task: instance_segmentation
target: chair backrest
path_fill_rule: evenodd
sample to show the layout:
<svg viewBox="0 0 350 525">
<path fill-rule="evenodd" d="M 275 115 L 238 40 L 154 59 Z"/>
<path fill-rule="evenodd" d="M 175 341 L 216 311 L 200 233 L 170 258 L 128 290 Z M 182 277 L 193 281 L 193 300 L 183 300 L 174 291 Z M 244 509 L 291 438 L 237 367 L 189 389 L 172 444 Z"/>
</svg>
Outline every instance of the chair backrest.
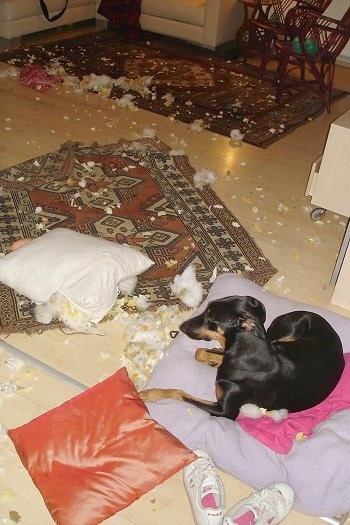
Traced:
<svg viewBox="0 0 350 525">
<path fill-rule="evenodd" d="M 327 9 L 332 2 L 334 0 L 301 0 L 299 3 L 299 7 L 304 7 L 317 12 L 322 13 Z"/>
<path fill-rule="evenodd" d="M 342 51 L 350 39 L 350 6 L 344 14 L 341 20 L 337 20 L 320 14 L 303 9 L 296 8 L 289 12 L 286 20 L 291 38 L 298 37 L 301 44 L 307 40 L 315 40 L 318 51 L 312 55 L 306 53 L 304 57 L 308 61 L 318 61 L 331 63 Z"/>
<path fill-rule="evenodd" d="M 287 13 L 293 8 L 298 6 L 300 0 L 280 0 L 275 2 L 268 8 L 267 13 L 268 13 L 267 17 L 269 21 L 272 25 L 283 26 L 285 22 L 285 18 Z"/>
<path fill-rule="evenodd" d="M 267 7 L 264 18 L 268 20 L 269 24 L 273 26 L 284 26 L 286 17 L 291 10 L 300 7 L 308 9 L 315 11 L 319 13 L 323 13 L 332 2 L 334 0 L 277 0 Z"/>
</svg>

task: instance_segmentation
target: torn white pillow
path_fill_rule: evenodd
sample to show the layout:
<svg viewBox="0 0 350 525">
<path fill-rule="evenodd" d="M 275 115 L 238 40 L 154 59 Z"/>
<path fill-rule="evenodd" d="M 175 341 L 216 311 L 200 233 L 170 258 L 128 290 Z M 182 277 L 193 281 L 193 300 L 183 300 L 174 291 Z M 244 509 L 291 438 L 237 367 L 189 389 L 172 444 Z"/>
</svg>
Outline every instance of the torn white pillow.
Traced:
<svg viewBox="0 0 350 525">
<path fill-rule="evenodd" d="M 56 228 L 40 237 L 36 238 L 12 252 L 0 258 L 0 281 L 7 285 L 36 303 L 46 303 L 54 293 L 59 292 L 63 295 L 80 311 L 87 315 L 92 322 L 97 323 L 105 316 L 112 307 L 119 293 L 119 286 L 122 282 L 132 279 L 149 268 L 153 264 L 152 260 L 139 251 L 130 247 L 88 235 L 82 234 L 68 229 Z"/>
</svg>

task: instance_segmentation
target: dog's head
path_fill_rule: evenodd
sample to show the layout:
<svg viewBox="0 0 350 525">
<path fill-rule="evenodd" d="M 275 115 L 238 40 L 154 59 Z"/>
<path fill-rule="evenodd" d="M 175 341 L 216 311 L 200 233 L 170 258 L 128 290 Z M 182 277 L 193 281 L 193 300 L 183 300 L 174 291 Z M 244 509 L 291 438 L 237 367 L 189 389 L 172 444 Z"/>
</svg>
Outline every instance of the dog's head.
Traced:
<svg viewBox="0 0 350 525">
<path fill-rule="evenodd" d="M 265 333 L 263 327 L 266 317 L 266 311 L 264 305 L 258 300 L 249 296 L 231 296 L 216 300 L 211 301 L 202 313 L 189 319 L 180 325 L 180 330 L 192 339 L 209 340 L 218 340 L 224 349 L 227 336 L 240 331 L 256 331 L 257 335 L 261 336 Z"/>
</svg>

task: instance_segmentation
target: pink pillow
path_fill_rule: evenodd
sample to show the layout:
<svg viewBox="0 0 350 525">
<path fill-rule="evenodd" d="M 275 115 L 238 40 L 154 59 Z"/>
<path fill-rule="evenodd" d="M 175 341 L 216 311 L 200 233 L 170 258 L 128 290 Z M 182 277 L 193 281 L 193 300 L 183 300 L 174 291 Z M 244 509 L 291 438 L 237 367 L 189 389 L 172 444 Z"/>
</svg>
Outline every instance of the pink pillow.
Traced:
<svg viewBox="0 0 350 525">
<path fill-rule="evenodd" d="M 8 432 L 23 463 L 43 497 L 46 505 L 56 523 L 60 525 L 71 525 L 76 522 L 82 525 L 93 525 L 98 524 L 125 507 L 193 461 L 197 457 L 176 438 L 152 419 L 129 378 L 125 367 L 107 379 L 24 425 Z"/>
</svg>

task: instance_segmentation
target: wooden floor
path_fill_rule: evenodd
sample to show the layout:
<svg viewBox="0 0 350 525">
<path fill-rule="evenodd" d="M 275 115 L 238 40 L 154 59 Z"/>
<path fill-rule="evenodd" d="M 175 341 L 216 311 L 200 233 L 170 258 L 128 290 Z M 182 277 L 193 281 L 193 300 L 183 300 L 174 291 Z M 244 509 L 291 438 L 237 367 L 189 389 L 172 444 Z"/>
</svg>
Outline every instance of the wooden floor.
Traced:
<svg viewBox="0 0 350 525">
<path fill-rule="evenodd" d="M 93 94 L 83 95 L 66 92 L 61 86 L 42 94 L 20 86 L 16 78 L 0 78 L 0 169 L 54 150 L 67 141 L 110 143 L 122 138 L 134 139 L 141 135 L 144 127 L 153 127 L 161 140 L 176 148 L 186 143 L 185 151 L 194 167 L 211 169 L 219 175 L 214 187 L 219 196 L 234 213 L 278 271 L 266 287 L 277 294 L 335 310 L 349 317 L 350 313 L 330 305 L 332 290 L 329 281 L 348 219 L 327 212 L 323 221 L 313 222 L 310 218 L 310 199 L 304 195 L 311 164 L 322 153 L 330 123 L 350 108 L 350 95 L 334 103 L 330 115 L 322 114 L 264 150 L 245 144 L 234 148 L 228 138 L 205 131 L 198 134 L 189 131 L 185 124 L 141 110 L 133 112 L 125 108 L 116 108 L 112 100 L 105 100 Z M 111 374 L 122 365 L 119 358 L 123 343 L 121 326 L 117 323 L 105 324 L 106 336 L 97 336 L 76 334 L 68 336 L 56 330 L 33 336 L 13 335 L 0 342 L 0 383 L 8 379 L 7 345 L 13 345 L 88 386 Z M 8 438 L 0 435 L 0 521 L 6 524 L 11 510 L 18 511 L 23 525 L 49 525 L 53 522 L 40 496 L 20 462 Z M 12 394 L 0 393 L 0 423 L 8 428 L 20 425 L 76 394 L 76 390 L 37 367 L 30 366 L 26 379 L 29 387 Z M 175 525 L 181 518 L 182 525 L 192 525 L 193 521 L 180 473 L 106 522 L 118 525 Z M 250 492 L 250 488 L 227 474 L 221 473 L 226 488 L 228 508 Z M 320 518 L 302 515 L 292 511 L 283 523 L 287 525 L 321 525 Z M 336 85 L 350 90 L 350 68 L 337 68 Z M 252 458 L 255 464 L 259 458 Z"/>
</svg>

